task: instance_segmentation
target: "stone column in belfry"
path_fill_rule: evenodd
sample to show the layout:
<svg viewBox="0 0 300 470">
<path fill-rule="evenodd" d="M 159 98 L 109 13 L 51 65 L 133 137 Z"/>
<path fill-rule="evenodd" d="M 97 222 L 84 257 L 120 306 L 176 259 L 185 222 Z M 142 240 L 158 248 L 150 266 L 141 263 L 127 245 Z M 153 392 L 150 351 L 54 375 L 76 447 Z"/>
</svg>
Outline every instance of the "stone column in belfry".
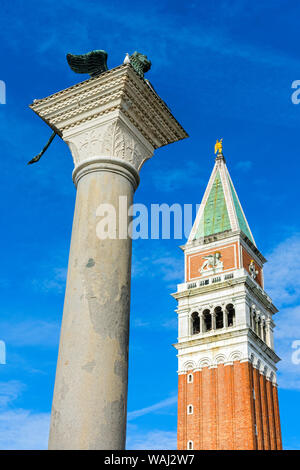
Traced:
<svg viewBox="0 0 300 470">
<path fill-rule="evenodd" d="M 187 137 L 186 133 L 175 119 L 166 105 L 129 63 L 118 67 L 33 103 L 30 107 L 60 135 L 70 148 L 74 162 L 73 180 L 77 190 L 62 324 L 51 419 L 49 449 L 124 449 L 126 436 L 126 420 L 131 264 L 131 239 L 128 235 L 128 208 L 132 203 L 134 193 L 139 183 L 139 171 L 144 162 L 152 156 L 155 149 Z M 99 223 L 107 207 L 111 207 L 116 216 L 116 225 L 108 239 L 99 234 Z M 117 225 L 121 219 L 126 222 L 121 226 Z"/>
</svg>

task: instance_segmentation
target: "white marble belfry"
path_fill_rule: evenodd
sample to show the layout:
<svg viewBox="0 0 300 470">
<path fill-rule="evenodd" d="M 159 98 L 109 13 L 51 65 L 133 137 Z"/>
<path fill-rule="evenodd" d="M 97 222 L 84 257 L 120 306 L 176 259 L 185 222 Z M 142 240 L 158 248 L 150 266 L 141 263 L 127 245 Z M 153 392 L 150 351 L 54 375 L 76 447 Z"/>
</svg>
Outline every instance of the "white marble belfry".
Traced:
<svg viewBox="0 0 300 470">
<path fill-rule="evenodd" d="M 125 64 L 41 100 L 35 100 L 31 107 L 69 146 L 74 162 L 73 180 L 77 189 L 65 299 L 51 419 L 49 449 L 125 449 L 126 419 L 131 266 L 131 239 L 125 233 L 115 239 L 99 239 L 96 232 L 98 220 L 97 209 L 103 203 L 113 204 L 119 218 L 119 196 L 126 196 L 127 206 L 123 209 L 122 217 L 132 202 L 134 193 L 139 183 L 139 171 L 144 162 L 152 157 L 154 149 L 185 138 L 187 134 L 175 119 L 166 105 L 146 82 L 134 70 L 130 64 Z"/>
</svg>

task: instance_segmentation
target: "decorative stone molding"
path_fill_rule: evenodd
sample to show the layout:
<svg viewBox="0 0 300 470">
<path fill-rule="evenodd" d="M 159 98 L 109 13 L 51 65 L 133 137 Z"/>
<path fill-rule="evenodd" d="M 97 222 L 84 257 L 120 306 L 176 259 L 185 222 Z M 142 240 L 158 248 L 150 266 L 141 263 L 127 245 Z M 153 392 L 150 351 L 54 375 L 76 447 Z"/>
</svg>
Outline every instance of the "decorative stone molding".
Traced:
<svg viewBox="0 0 300 470">
<path fill-rule="evenodd" d="M 100 125 L 114 117 L 119 117 L 130 124 L 134 130 L 134 134 L 147 144 L 152 150 L 187 137 L 188 135 L 174 117 L 164 102 L 135 71 L 130 64 L 117 67 L 89 80 L 84 81 L 41 100 L 35 100 L 30 107 L 55 131 L 64 139 L 69 140 L 74 143 L 69 137 L 86 128 L 90 129 L 90 134 L 82 136 L 81 145 L 84 152 L 91 156 L 99 146 L 100 141 L 106 150 L 106 145 L 110 138 L 109 132 L 120 132 L 120 147 L 113 149 L 113 154 L 127 152 L 132 155 L 136 152 L 140 154 L 140 149 L 133 145 L 131 138 L 123 129 L 110 128 L 105 138 L 101 140 L 98 129 L 92 129 L 95 123 Z"/>
<path fill-rule="evenodd" d="M 212 361 L 208 358 L 203 358 L 199 363 L 198 367 L 201 369 L 205 367 L 211 367 L 212 365 Z"/>
<path fill-rule="evenodd" d="M 80 83 L 41 100 L 35 100 L 31 107 L 68 145 L 72 154 L 75 168 L 73 178 L 76 185 L 78 171 L 85 167 L 85 175 L 88 162 L 93 162 L 93 171 L 96 171 L 95 161 L 99 162 L 99 170 L 104 170 L 105 164 L 109 163 L 107 170 L 111 170 L 114 163 L 119 167 L 118 173 L 122 172 L 123 165 L 118 164 L 121 160 L 128 165 L 126 171 L 131 171 L 134 181 L 134 190 L 137 186 L 140 179 L 136 175 L 140 170 L 144 162 L 153 156 L 154 149 L 182 139 L 189 136 L 175 119 L 166 105 L 129 64 L 117 67 L 98 76 Z"/>
<path fill-rule="evenodd" d="M 188 314 L 190 318 L 193 313 L 198 313 L 199 315 L 202 309 L 199 307 L 193 307 L 195 308 L 190 308 Z"/>
<path fill-rule="evenodd" d="M 256 361 L 254 363 L 254 367 L 260 371 L 261 369 L 261 360 L 256 358 Z"/>
<path fill-rule="evenodd" d="M 69 146 L 73 157 L 75 167 L 92 158 L 109 157 L 114 157 L 130 164 L 138 171 L 146 160 L 152 157 L 153 151 L 138 139 L 138 136 L 134 135 L 134 131 L 127 126 L 120 118 L 116 118 L 108 123 L 99 124 L 96 128 L 84 130 L 74 135 L 66 136 L 65 139 Z"/>
<path fill-rule="evenodd" d="M 261 375 L 263 375 L 274 384 L 276 383 L 276 369 L 274 370 L 273 371 L 270 365 L 265 363 L 263 359 L 258 357 L 252 353 L 251 353 L 249 358 L 249 362 L 252 363 L 253 367 L 258 370 Z"/>
<path fill-rule="evenodd" d="M 226 362 L 226 359 L 225 355 L 221 354 L 217 356 L 216 355 L 215 362 L 217 364 L 221 364 Z"/>
<path fill-rule="evenodd" d="M 202 357 L 197 363 L 191 360 L 184 362 L 180 369 L 181 373 L 185 373 L 189 371 L 194 371 L 192 372 L 201 371 L 204 367 L 212 368 L 216 368 L 220 364 L 228 365 L 230 364 L 232 365 L 235 361 L 242 362 L 243 358 L 241 351 L 233 351 L 228 357 L 224 354 L 219 354 L 212 359 L 208 356 Z"/>
<path fill-rule="evenodd" d="M 240 349 L 232 348 L 228 349 L 224 348 L 224 352 L 218 353 L 211 350 L 210 351 L 204 350 L 195 355 L 193 359 L 184 360 L 184 356 L 179 356 L 179 370 L 182 372 L 193 371 L 191 372 L 201 371 L 204 367 L 215 368 L 222 363 L 225 366 L 229 366 L 235 363 L 241 363 L 248 362 L 269 380 L 274 384 L 276 384 L 276 367 L 262 357 L 260 357 L 247 348 L 245 350 L 242 346 Z"/>
<path fill-rule="evenodd" d="M 116 158 L 102 157 L 99 158 L 95 157 L 84 161 L 74 168 L 73 175 L 72 174 L 73 181 L 76 187 L 80 179 L 87 174 L 99 171 L 103 171 L 116 173 L 121 175 L 130 181 L 135 191 L 140 181 L 139 174 L 135 168 L 131 165 L 125 161 Z"/>
<path fill-rule="evenodd" d="M 231 362 L 237 361 L 241 361 L 242 359 L 242 353 L 239 351 L 235 351 L 231 353 L 229 357 L 229 361 L 233 361 Z"/>
<path fill-rule="evenodd" d="M 183 366 L 183 370 L 187 372 L 187 371 L 192 370 L 196 367 L 195 363 L 193 361 L 190 361 L 186 362 Z"/>
<path fill-rule="evenodd" d="M 276 375 L 273 371 L 269 371 L 269 373 L 267 379 L 273 383 L 274 386 L 276 384 L 277 386 Z"/>
</svg>

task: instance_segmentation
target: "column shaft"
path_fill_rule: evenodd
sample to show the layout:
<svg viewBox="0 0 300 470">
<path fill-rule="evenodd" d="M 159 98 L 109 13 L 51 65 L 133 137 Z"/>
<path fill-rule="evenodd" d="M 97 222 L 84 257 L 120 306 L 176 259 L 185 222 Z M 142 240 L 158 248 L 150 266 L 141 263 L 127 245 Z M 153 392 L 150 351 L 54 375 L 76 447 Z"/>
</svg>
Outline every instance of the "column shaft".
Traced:
<svg viewBox="0 0 300 470">
<path fill-rule="evenodd" d="M 134 188 L 124 169 L 115 164 L 115 171 L 87 170 L 78 183 L 69 260 L 68 272 L 58 360 L 52 411 L 49 444 L 49 449 L 123 449 L 125 445 L 126 431 L 126 409 L 128 362 L 131 255 L 131 239 L 99 239 L 96 233 L 96 226 L 100 218 L 95 215 L 100 203 L 109 203 L 115 208 L 118 219 L 119 214 L 119 196 L 126 196 L 128 205 L 132 203 Z"/>
</svg>

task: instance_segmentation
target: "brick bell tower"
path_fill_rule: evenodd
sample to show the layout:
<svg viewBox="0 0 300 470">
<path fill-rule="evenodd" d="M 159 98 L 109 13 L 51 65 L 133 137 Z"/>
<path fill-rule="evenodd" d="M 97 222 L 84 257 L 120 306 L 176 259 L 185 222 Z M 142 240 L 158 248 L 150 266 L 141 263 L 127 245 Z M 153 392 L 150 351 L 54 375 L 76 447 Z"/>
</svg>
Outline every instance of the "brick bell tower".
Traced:
<svg viewBox="0 0 300 470">
<path fill-rule="evenodd" d="M 217 141 L 216 148 L 217 155 L 215 164 L 194 224 L 188 240 L 183 249 L 185 256 L 185 283 L 178 285 L 177 291 L 173 296 L 178 302 L 178 342 L 175 346 L 178 352 L 178 449 L 249 449 L 282 449 L 278 399 L 276 380 L 276 363 L 280 360 L 274 351 L 273 332 L 274 325 L 272 317 L 278 311 L 264 289 L 263 265 L 266 261 L 256 245 L 228 171 L 222 151 L 222 141 Z"/>
</svg>

